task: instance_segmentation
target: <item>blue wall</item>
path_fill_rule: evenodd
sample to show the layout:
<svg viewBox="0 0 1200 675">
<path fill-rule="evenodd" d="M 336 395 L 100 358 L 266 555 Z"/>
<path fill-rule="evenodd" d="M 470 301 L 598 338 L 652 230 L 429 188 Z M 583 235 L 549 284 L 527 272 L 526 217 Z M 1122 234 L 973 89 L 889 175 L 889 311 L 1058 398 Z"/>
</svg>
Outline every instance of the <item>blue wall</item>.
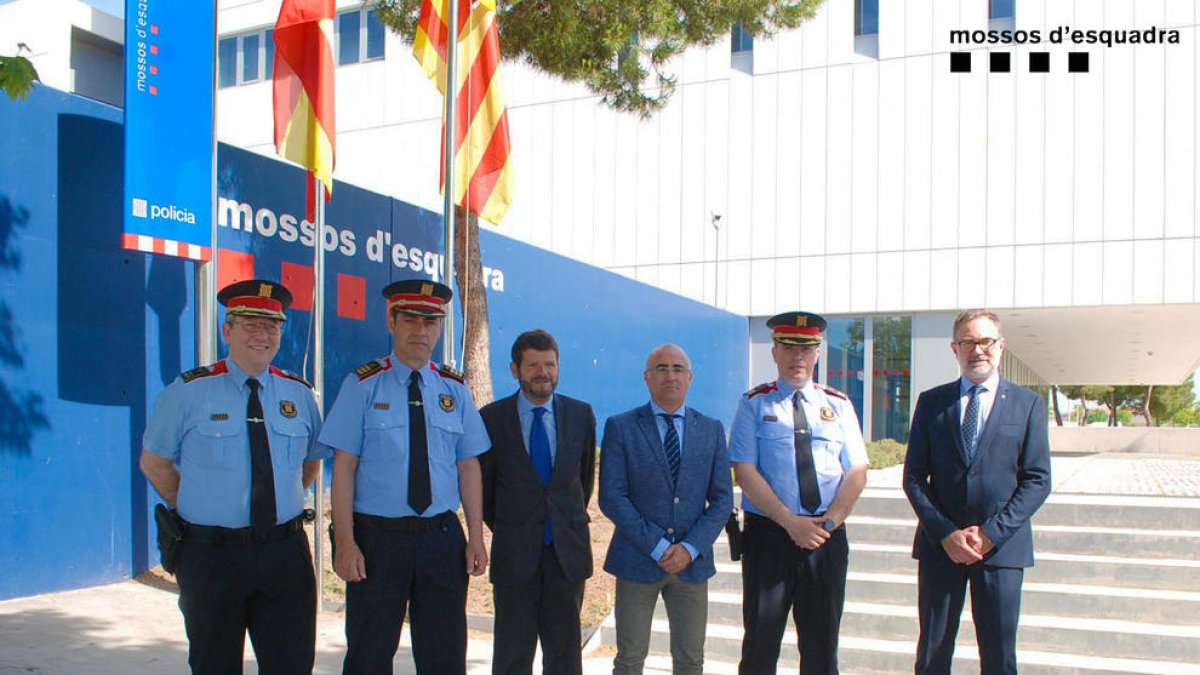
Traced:
<svg viewBox="0 0 1200 675">
<path fill-rule="evenodd" d="M 0 134 L 0 515 L 0 599 L 105 583 L 133 576 L 157 561 L 147 516 L 155 498 L 137 469 L 141 435 L 157 394 L 180 372 L 195 365 L 193 262 L 120 250 L 123 199 L 121 111 L 39 86 L 26 101 L 13 103 L 0 96 L 0 129 L 21 131 Z M 507 367 L 512 339 L 523 330 L 539 326 L 557 335 L 562 351 L 561 392 L 593 402 L 600 419 L 648 400 L 641 376 L 645 356 L 657 343 L 679 342 L 692 356 L 696 378 L 688 404 L 727 422 L 747 378 L 747 320 L 485 231 L 481 241 L 484 265 L 503 273 L 502 291 L 493 276 L 490 298 L 493 379 L 497 398 L 516 390 Z M 350 368 L 390 350 L 380 290 L 389 280 L 425 275 L 424 256 L 419 271 L 367 256 L 367 239 L 381 230 L 407 248 L 440 251 L 440 215 L 339 182 L 327 212 L 327 223 L 352 237 L 355 247 L 327 253 L 326 386 L 331 397 Z M 218 159 L 218 194 L 263 213 L 262 230 L 219 229 L 220 247 L 253 255 L 256 274 L 278 277 L 282 263 L 310 264 L 312 247 L 284 240 L 278 225 L 282 213 L 303 214 L 303 173 L 274 160 L 222 145 Z M 366 279 L 366 320 L 336 316 L 338 273 Z M 293 309 L 278 365 L 301 370 L 310 313 Z M 169 154 L 138 161 L 170 162 Z"/>
</svg>

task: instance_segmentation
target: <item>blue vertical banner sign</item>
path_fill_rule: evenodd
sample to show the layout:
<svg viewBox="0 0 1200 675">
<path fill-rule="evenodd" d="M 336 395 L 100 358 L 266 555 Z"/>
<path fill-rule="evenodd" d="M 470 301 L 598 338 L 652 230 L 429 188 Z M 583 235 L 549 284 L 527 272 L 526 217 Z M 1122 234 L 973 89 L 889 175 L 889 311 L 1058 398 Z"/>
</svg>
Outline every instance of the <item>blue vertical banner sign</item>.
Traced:
<svg viewBox="0 0 1200 675">
<path fill-rule="evenodd" d="M 214 90 L 216 3 L 205 0 L 126 0 L 125 43 L 125 187 L 123 248 L 211 261 L 214 153 Z"/>
</svg>

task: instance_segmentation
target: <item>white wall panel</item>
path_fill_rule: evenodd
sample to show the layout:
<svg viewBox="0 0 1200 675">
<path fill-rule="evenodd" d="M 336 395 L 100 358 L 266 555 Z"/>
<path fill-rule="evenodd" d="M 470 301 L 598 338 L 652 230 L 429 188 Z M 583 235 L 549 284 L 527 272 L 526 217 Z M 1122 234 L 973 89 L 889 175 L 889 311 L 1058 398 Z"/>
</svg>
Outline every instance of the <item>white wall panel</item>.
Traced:
<svg viewBox="0 0 1200 675">
<path fill-rule="evenodd" d="M 1017 100 L 1016 80 L 1021 64 L 1009 62 L 1014 73 L 990 73 L 983 78 L 987 86 L 986 137 L 984 152 L 986 159 L 986 240 L 989 246 L 1013 244 L 1014 238 L 1014 203 L 1016 198 L 1015 177 L 1017 138 L 1017 106 L 1024 103 Z M 1019 54 L 1009 51 L 1011 61 L 1019 61 Z M 1020 131 L 1029 131 L 1023 127 Z"/>
<path fill-rule="evenodd" d="M 553 234 L 555 172 L 554 161 L 556 157 L 555 142 L 556 129 L 559 113 L 558 106 L 545 105 L 532 108 L 535 112 L 533 122 L 535 131 L 529 140 L 537 156 L 543 160 L 531 165 L 528 178 L 515 176 L 519 190 L 523 181 L 529 180 L 528 191 L 526 198 L 531 207 L 529 214 L 530 236 L 529 242 L 537 246 L 552 250 Z"/>
<path fill-rule="evenodd" d="M 1195 268 L 1195 259 L 1196 251 L 1192 244 L 1193 239 L 1167 239 L 1164 246 L 1163 285 L 1164 290 L 1163 303 L 1187 303 L 1196 301 Z"/>
<path fill-rule="evenodd" d="M 776 66 L 779 72 L 798 71 L 802 66 L 802 56 L 801 31 L 785 31 L 778 34 L 774 40 L 776 44 Z M 765 42 L 769 41 L 761 38 L 756 41 L 756 49 L 758 42 Z"/>
<path fill-rule="evenodd" d="M 755 258 L 776 256 L 777 202 L 777 158 L 779 154 L 778 129 L 781 121 L 778 114 L 778 75 L 764 75 L 753 78 L 752 93 L 752 116 L 751 120 L 752 163 L 749 168 L 752 175 L 750 187 L 752 234 L 750 244 L 750 255 Z"/>
<path fill-rule="evenodd" d="M 987 233 L 987 183 L 988 131 L 987 90 L 988 76 L 980 71 L 982 52 L 976 55 L 975 70 L 968 74 L 955 74 L 960 78 L 959 137 L 959 199 L 958 246 L 985 245 Z"/>
<path fill-rule="evenodd" d="M 1075 246 L 1071 244 L 1055 244 L 1045 246 L 1043 250 L 1043 275 L 1044 281 L 1042 306 L 1051 307 L 1062 307 L 1074 304 L 1086 304 L 1081 300 L 1075 301 L 1074 250 Z M 1090 304 L 1098 304 L 1097 300 Z"/>
<path fill-rule="evenodd" d="M 593 225 L 590 251 L 579 257 L 601 267 L 612 265 L 615 259 L 613 234 L 615 230 L 616 168 L 616 116 L 606 111 L 596 109 L 593 118 L 594 125 L 590 140 L 593 155 L 595 159 L 594 165 L 592 191 L 592 217 Z M 595 101 L 589 101 L 589 105 L 595 106 Z M 581 144 L 586 139 L 578 139 Z"/>
<path fill-rule="evenodd" d="M 776 191 L 764 197 L 775 202 L 775 229 L 774 256 L 798 256 L 800 252 L 800 205 L 801 165 L 805 149 L 802 144 L 801 115 L 801 71 L 780 73 L 777 94 L 777 105 L 775 113 L 778 117 L 774 180 Z"/>
<path fill-rule="evenodd" d="M 1013 212 L 1013 242 L 1017 244 L 1039 243 L 1044 242 L 1048 185 L 1046 154 L 1046 108 L 1047 92 L 1046 75 L 1028 73 L 1026 52 L 1014 53 L 1016 86 L 1015 98 L 1017 114 L 1015 120 L 1015 146 Z M 1071 153 L 1065 152 L 1062 156 L 1069 160 Z"/>
<path fill-rule="evenodd" d="M 813 18 L 803 24 L 800 29 L 801 47 L 801 59 L 802 67 L 806 69 L 820 68 L 828 64 L 828 33 L 830 29 L 828 23 L 828 11 L 829 3 L 822 3 Z"/>
<path fill-rule="evenodd" d="M 989 307 L 1009 307 L 1014 306 L 1015 291 L 1015 249 L 1011 246 L 1001 246 L 986 248 L 986 260 L 985 305 Z"/>
<path fill-rule="evenodd" d="M 1164 233 L 1167 237 L 1190 236 L 1195 235 L 1196 189 L 1196 86 L 1197 30 L 1192 27 L 1181 31 L 1181 44 L 1170 46 L 1165 52 L 1164 134 L 1167 140 L 1165 147 L 1164 204 Z M 1180 4 L 1185 0 L 1168 0 L 1168 9 Z"/>
<path fill-rule="evenodd" d="M 1196 5 L 1195 0 L 1165 0 L 1163 23 L 1168 26 L 1175 26 L 1183 24 L 1192 23 L 1196 22 Z"/>
<path fill-rule="evenodd" d="M 551 143 L 550 149 L 552 160 L 550 182 L 543 187 L 547 188 L 545 196 L 551 203 L 549 230 L 550 236 L 550 249 L 563 255 L 571 255 L 575 229 L 573 221 L 574 206 L 573 199 L 575 194 L 574 185 L 577 178 L 574 174 L 575 158 L 579 154 L 576 148 L 575 108 L 572 102 L 560 102 L 553 105 L 553 122 L 550 135 Z"/>
<path fill-rule="evenodd" d="M 1103 116 L 1104 142 L 1104 159 L 1103 238 L 1108 239 L 1126 239 L 1133 235 L 1133 199 L 1135 146 L 1134 97 L 1130 95 L 1134 88 L 1134 49 L 1093 49 L 1091 59 L 1098 62 L 1086 77 L 1102 76 L 1105 89 Z M 1120 2 L 1106 3 L 1106 22 L 1112 26 L 1133 26 L 1132 8 Z M 1080 234 L 1077 222 L 1076 238 Z"/>
<path fill-rule="evenodd" d="M 1103 235 L 1105 196 L 1105 138 L 1103 121 L 1105 117 L 1103 50 L 1092 55 L 1094 73 L 1066 75 L 1075 90 L 1073 137 L 1074 158 L 1073 211 L 1071 241 L 1098 241 Z M 1066 69 L 1065 55 L 1060 55 L 1058 67 Z M 1127 99 L 1121 103 L 1128 108 Z"/>
<path fill-rule="evenodd" d="M 658 275 L 657 286 L 663 289 L 678 294 L 685 295 L 682 285 L 681 265 L 677 264 L 658 265 Z"/>
<path fill-rule="evenodd" d="M 846 253 L 852 248 L 852 201 L 854 197 L 852 151 L 853 147 L 852 82 L 852 68 L 848 66 L 828 68 L 827 129 L 828 136 L 826 162 L 826 214 L 825 251 L 830 254 Z"/>
<path fill-rule="evenodd" d="M 676 92 L 680 99 L 681 114 L 678 131 L 680 135 L 680 199 L 678 204 L 680 219 L 680 257 L 683 262 L 698 262 L 704 259 L 707 239 L 711 230 L 710 217 L 706 209 L 704 188 L 705 184 L 707 145 L 704 138 L 706 110 L 704 85 L 689 85 Z"/>
<path fill-rule="evenodd" d="M 876 282 L 878 270 L 877 265 L 877 255 L 873 253 L 867 254 L 851 254 L 850 285 L 850 310 L 859 314 L 876 311 Z"/>
<path fill-rule="evenodd" d="M 931 279 L 930 262 L 930 252 L 925 249 L 915 251 L 905 251 L 903 259 L 903 306 L 910 311 L 919 311 L 930 308 Z"/>
<path fill-rule="evenodd" d="M 1072 252 L 1072 295 L 1068 305 L 1098 305 L 1104 303 L 1105 273 L 1103 243 L 1082 243 L 1074 245 Z M 1124 263 L 1128 268 L 1128 260 Z"/>
<path fill-rule="evenodd" d="M 593 207 L 597 163 L 594 140 L 597 112 L 593 103 L 588 99 L 574 101 L 571 107 L 574 128 L 577 132 L 571 140 L 573 155 L 571 159 L 571 190 L 569 194 L 570 204 L 564 205 L 565 219 L 554 224 L 555 229 L 572 229 L 569 244 L 562 249 L 569 256 L 576 259 L 588 259 L 595 255 L 593 247 L 595 224 L 595 211 Z"/>
<path fill-rule="evenodd" d="M 1014 253 L 1013 302 L 1013 307 L 1038 307 L 1043 306 L 1043 292 L 1045 284 L 1044 255 L 1045 248 L 1041 246 L 1017 246 Z"/>
<path fill-rule="evenodd" d="M 853 65 L 851 72 L 853 98 L 849 108 L 852 118 L 851 142 L 850 146 L 852 182 L 850 193 L 851 221 L 851 249 L 855 252 L 875 251 L 878 247 L 877 234 L 880 157 L 879 128 L 880 107 L 878 94 L 879 88 L 879 69 L 875 62 Z"/>
<path fill-rule="evenodd" d="M 1165 136 L 1164 81 L 1165 47 L 1161 45 L 1143 45 L 1134 50 L 1134 101 L 1133 228 L 1135 238 L 1162 237 L 1164 232 L 1164 186 Z M 1162 26 L 1162 3 L 1140 0 L 1138 7 L 1138 25 Z M 1153 7 L 1158 7 L 1156 12 L 1148 11 Z"/>
<path fill-rule="evenodd" d="M 717 231 L 710 228 L 705 230 L 703 255 L 706 259 L 710 254 L 713 260 L 717 259 L 718 234 L 723 237 L 724 229 L 729 226 L 730 218 L 727 185 L 730 173 L 729 166 L 729 145 L 730 137 L 728 129 L 729 94 L 726 80 L 705 84 L 704 129 L 704 214 L 722 214 L 722 231 Z M 729 252 L 723 240 L 720 253 L 726 258 Z"/>
<path fill-rule="evenodd" d="M 1125 241 L 1105 242 L 1103 246 L 1103 266 L 1101 275 L 1103 280 L 1103 303 L 1108 305 L 1117 304 L 1127 304 L 1132 302 L 1133 296 L 1134 257 L 1133 242 Z"/>
<path fill-rule="evenodd" d="M 825 274 L 823 278 L 825 304 L 824 312 L 834 314 L 852 312 L 851 294 L 852 272 L 851 255 L 830 255 L 825 258 Z M 802 268 L 803 280 L 806 285 L 810 284 L 810 279 Z M 802 288 L 802 299 L 805 294 Z"/>
<path fill-rule="evenodd" d="M 929 257 L 929 295 L 930 301 L 927 309 L 956 308 L 960 306 L 958 295 L 959 273 L 957 251 L 950 249 L 937 249 L 932 251 Z"/>
<path fill-rule="evenodd" d="M 752 260 L 750 267 L 749 290 L 750 297 L 749 314 L 755 315 L 774 314 L 774 308 L 778 306 L 776 300 L 777 283 L 776 278 L 776 262 L 774 258 Z"/>
<path fill-rule="evenodd" d="M 905 171 L 906 129 L 905 81 L 907 69 L 901 60 L 881 61 L 878 67 L 879 77 L 878 126 L 877 151 L 878 201 L 876 211 L 878 220 L 876 242 L 870 250 L 891 251 L 901 251 L 904 247 L 907 175 Z"/>
<path fill-rule="evenodd" d="M 657 245 L 659 252 L 658 260 L 662 263 L 678 263 L 681 258 L 681 235 L 682 193 L 683 189 L 682 136 L 683 99 L 678 90 L 668 106 L 657 114 L 659 125 L 657 131 L 659 143 L 658 154 L 659 160 L 657 206 Z"/>
<path fill-rule="evenodd" d="M 639 266 L 635 268 L 635 279 L 640 282 L 652 285 L 657 285 L 659 278 L 659 266 L 655 265 Z"/>
<path fill-rule="evenodd" d="M 711 300 L 711 295 L 707 290 L 707 285 L 705 279 L 706 265 L 699 263 L 686 263 L 679 266 L 680 276 L 681 294 L 694 300 L 707 303 Z"/>
<path fill-rule="evenodd" d="M 750 315 L 750 273 L 751 263 L 747 261 L 735 261 L 727 264 L 721 276 L 721 291 L 723 306 L 726 310 L 737 313 Z"/>
<path fill-rule="evenodd" d="M 807 257 L 800 259 L 799 268 L 800 275 L 799 290 L 799 301 L 793 305 L 781 305 L 780 311 L 787 311 L 791 309 L 801 309 L 818 313 L 826 312 L 828 307 L 825 297 L 828 271 L 825 257 Z"/>
<path fill-rule="evenodd" d="M 801 307 L 801 294 L 800 290 L 801 278 L 801 262 L 799 257 L 776 258 L 775 273 L 775 307 L 765 313 L 778 313 L 784 311 L 788 311 L 787 308 L 796 308 Z"/>
<path fill-rule="evenodd" d="M 800 235 L 799 247 L 802 255 L 824 254 L 826 241 L 825 232 L 826 226 L 827 184 L 828 175 L 826 171 L 828 138 L 826 122 L 827 98 L 826 94 L 827 70 L 808 70 L 801 73 L 800 145 L 802 153 L 799 159 L 801 169 L 799 191 Z"/>
<path fill-rule="evenodd" d="M 881 253 L 877 256 L 875 280 L 877 285 L 874 290 L 875 302 L 874 311 L 899 311 L 905 308 L 904 299 L 904 267 L 905 253 L 897 251 L 890 253 Z"/>
<path fill-rule="evenodd" d="M 1133 302 L 1140 304 L 1157 304 L 1163 302 L 1164 292 L 1165 257 L 1164 252 L 1164 240 L 1158 239 L 1149 241 L 1133 241 L 1133 263 L 1132 268 L 1133 280 Z"/>
<path fill-rule="evenodd" d="M 615 136 L 615 191 L 613 195 L 614 215 L 614 259 L 616 266 L 633 265 L 637 259 L 637 242 L 636 211 L 638 180 L 638 164 L 637 160 L 638 126 L 637 118 L 630 115 L 620 115 L 616 117 Z"/>
<path fill-rule="evenodd" d="M 987 267 L 987 259 L 985 249 L 981 248 L 966 248 L 957 250 L 958 264 L 957 303 L 959 307 L 983 307 L 987 301 L 987 286 L 990 282 Z"/>
<path fill-rule="evenodd" d="M 842 64 L 859 59 L 854 52 L 854 34 L 853 27 L 854 9 L 852 0 L 841 2 L 824 2 L 822 8 L 822 12 L 828 15 L 827 31 L 826 35 L 828 55 L 828 64 Z"/>
<path fill-rule="evenodd" d="M 906 23 L 907 0 L 893 0 L 878 3 L 878 52 L 877 57 L 881 62 L 896 59 L 905 56 L 907 35 L 905 28 Z"/>
<path fill-rule="evenodd" d="M 904 112 L 905 132 L 903 180 L 904 184 L 904 236 L 903 247 L 907 250 L 924 249 L 930 246 L 931 201 L 935 198 L 932 177 L 933 114 L 932 73 L 937 59 L 927 56 L 905 59 Z M 910 6 L 917 6 L 929 10 L 929 0 L 908 0 Z M 927 302 L 928 296 L 923 294 L 923 300 Z"/>
<path fill-rule="evenodd" d="M 907 55 L 927 55 L 933 50 L 933 6 L 937 0 L 905 0 L 906 9 L 903 24 L 898 28 L 905 32 L 905 49 Z"/>
<path fill-rule="evenodd" d="M 752 125 L 753 78 L 732 70 L 728 85 L 728 131 L 729 137 L 727 182 L 726 186 L 728 203 L 726 219 L 723 224 L 730 232 L 728 257 L 732 259 L 748 258 L 751 253 L 753 217 L 752 205 L 750 200 L 753 193 L 754 161 L 753 145 L 754 131 Z"/>
<path fill-rule="evenodd" d="M 963 48 L 949 45 L 949 35 L 951 30 L 970 27 L 964 23 L 961 2 L 946 2 L 942 0 L 930 0 L 932 4 L 932 49 L 935 53 Z M 948 72 L 948 57 L 941 53 L 942 68 Z"/>
<path fill-rule="evenodd" d="M 958 245 L 958 237 L 960 189 L 959 176 L 960 159 L 959 150 L 960 119 L 959 88 L 965 74 L 949 73 L 948 60 L 945 54 L 940 54 L 932 60 L 932 153 L 932 196 L 930 245 L 937 248 Z M 936 3 L 935 16 L 939 13 L 941 7 L 953 5 L 958 3 Z"/>
<path fill-rule="evenodd" d="M 659 166 L 660 162 L 661 126 L 658 117 L 640 122 L 637 127 L 636 165 L 637 175 L 635 211 L 636 240 L 637 244 L 636 259 L 638 265 L 654 265 L 660 260 L 659 242 L 657 234 L 658 226 L 658 206 L 661 195 Z"/>
<path fill-rule="evenodd" d="M 1193 302 L 1200 301 L 1200 239 L 1196 239 L 1194 244 L 1193 265 L 1194 278 L 1193 283 Z"/>
</svg>

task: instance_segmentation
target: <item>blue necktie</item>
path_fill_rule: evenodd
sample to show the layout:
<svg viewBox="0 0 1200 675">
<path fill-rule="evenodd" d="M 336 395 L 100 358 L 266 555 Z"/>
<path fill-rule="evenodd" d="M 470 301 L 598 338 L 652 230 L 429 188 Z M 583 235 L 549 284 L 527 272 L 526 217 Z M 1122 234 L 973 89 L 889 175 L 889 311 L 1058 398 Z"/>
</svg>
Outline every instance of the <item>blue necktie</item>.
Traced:
<svg viewBox="0 0 1200 675">
<path fill-rule="evenodd" d="M 962 427 L 962 440 L 968 454 L 969 461 L 973 463 L 976 453 L 976 444 L 979 426 L 980 400 L 979 394 L 983 389 L 981 385 L 975 384 L 968 391 L 968 402 L 965 410 Z"/>
<path fill-rule="evenodd" d="M 671 472 L 673 481 L 677 482 L 681 459 L 679 438 L 673 420 L 682 416 L 678 415 L 663 413 L 657 414 L 666 422 L 666 431 L 663 442 L 664 446 L 664 450 Z"/>
<path fill-rule="evenodd" d="M 529 444 L 531 458 L 535 468 L 541 479 L 543 486 L 549 485 L 552 468 L 552 460 L 548 435 L 542 416 L 548 411 L 545 407 L 537 406 L 532 409 L 534 415 L 531 426 Z M 549 513 L 547 513 L 543 543 L 548 545 L 552 540 L 552 534 Z"/>
</svg>

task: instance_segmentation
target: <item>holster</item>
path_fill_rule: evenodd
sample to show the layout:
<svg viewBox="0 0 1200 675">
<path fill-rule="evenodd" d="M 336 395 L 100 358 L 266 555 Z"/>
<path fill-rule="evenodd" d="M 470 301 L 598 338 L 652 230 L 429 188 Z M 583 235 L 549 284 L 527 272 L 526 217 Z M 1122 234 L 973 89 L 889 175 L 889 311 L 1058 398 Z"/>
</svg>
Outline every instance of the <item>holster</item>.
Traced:
<svg viewBox="0 0 1200 675">
<path fill-rule="evenodd" d="M 727 535 L 730 551 L 732 561 L 739 561 L 743 553 L 743 532 L 741 529 L 739 521 L 739 512 L 734 510 L 727 521 L 724 528 Z"/>
<path fill-rule="evenodd" d="M 155 508 L 155 520 L 157 527 L 157 544 L 163 569 L 170 574 L 174 574 L 182 548 L 183 530 L 183 522 L 175 510 L 170 509 L 160 502 Z"/>
</svg>

